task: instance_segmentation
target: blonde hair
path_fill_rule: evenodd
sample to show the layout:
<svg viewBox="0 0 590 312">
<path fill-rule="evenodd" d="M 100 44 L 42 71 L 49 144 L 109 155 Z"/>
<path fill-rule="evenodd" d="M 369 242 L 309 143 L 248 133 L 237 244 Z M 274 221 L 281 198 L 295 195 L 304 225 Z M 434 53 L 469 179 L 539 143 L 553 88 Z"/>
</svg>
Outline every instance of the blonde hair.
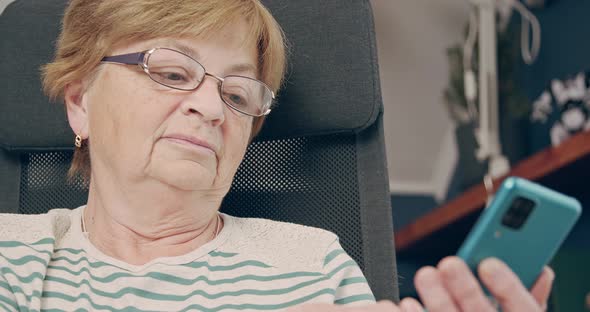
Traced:
<svg viewBox="0 0 590 312">
<path fill-rule="evenodd" d="M 92 76 L 101 60 L 116 44 L 146 40 L 169 36 L 182 37 L 207 38 L 237 20 L 244 18 L 249 25 L 251 37 L 245 40 L 255 40 L 258 48 L 259 68 L 259 79 L 266 83 L 276 94 L 281 85 L 286 66 L 286 52 L 284 35 L 279 25 L 266 8 L 257 0 L 71 0 L 65 12 L 61 33 L 57 43 L 54 61 L 42 67 L 44 91 L 53 100 L 62 99 L 65 87 L 70 83 Z M 85 141 L 81 148 L 76 149 L 70 170 L 70 177 L 80 175 L 89 182 L 90 170 L 89 142 Z M 253 120 L 250 141 L 256 136 L 262 127 L 264 117 L 258 117 Z"/>
</svg>

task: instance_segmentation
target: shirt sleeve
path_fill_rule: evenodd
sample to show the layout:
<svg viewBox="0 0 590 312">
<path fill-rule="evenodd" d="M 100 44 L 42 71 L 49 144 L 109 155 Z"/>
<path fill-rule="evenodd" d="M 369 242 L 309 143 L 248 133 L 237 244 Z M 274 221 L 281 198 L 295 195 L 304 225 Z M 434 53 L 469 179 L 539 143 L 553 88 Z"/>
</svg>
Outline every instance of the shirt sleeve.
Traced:
<svg viewBox="0 0 590 312">
<path fill-rule="evenodd" d="M 367 281 L 358 265 L 344 250 L 337 239 L 330 246 L 327 251 L 323 266 L 324 272 L 330 279 L 335 289 L 334 303 L 340 305 L 360 306 L 375 303 L 375 298 L 369 286 Z"/>
</svg>

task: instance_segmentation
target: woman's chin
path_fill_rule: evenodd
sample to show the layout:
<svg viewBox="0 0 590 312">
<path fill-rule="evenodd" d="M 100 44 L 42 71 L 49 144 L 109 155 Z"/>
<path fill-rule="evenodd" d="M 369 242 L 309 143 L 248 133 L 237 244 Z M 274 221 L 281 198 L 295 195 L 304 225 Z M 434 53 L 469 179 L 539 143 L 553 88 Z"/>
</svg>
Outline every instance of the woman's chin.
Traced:
<svg viewBox="0 0 590 312">
<path fill-rule="evenodd" d="M 208 168 L 200 164 L 194 163 L 195 164 L 172 165 L 168 165 L 161 170 L 157 170 L 154 172 L 155 178 L 170 186 L 186 191 L 197 190 L 212 190 L 216 175 L 216 168 Z"/>
</svg>

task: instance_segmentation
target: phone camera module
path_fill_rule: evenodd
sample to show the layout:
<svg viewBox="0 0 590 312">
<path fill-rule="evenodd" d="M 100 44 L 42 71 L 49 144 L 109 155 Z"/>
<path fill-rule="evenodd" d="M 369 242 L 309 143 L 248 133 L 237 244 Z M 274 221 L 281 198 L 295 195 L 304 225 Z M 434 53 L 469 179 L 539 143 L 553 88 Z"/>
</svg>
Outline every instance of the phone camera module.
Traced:
<svg viewBox="0 0 590 312">
<path fill-rule="evenodd" d="M 522 197 L 516 197 L 513 201 L 509 208 L 504 215 L 502 219 L 502 224 L 507 227 L 516 230 L 520 229 L 528 218 L 533 209 L 535 204 L 532 200 Z"/>
</svg>

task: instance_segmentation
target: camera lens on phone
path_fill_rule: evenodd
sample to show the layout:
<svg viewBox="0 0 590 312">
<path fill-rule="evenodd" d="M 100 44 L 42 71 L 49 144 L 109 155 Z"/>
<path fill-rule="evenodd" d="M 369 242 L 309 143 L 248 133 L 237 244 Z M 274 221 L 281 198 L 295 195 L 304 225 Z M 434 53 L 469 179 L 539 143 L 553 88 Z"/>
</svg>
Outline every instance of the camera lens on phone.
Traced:
<svg viewBox="0 0 590 312">
<path fill-rule="evenodd" d="M 534 207 L 535 203 L 531 200 L 527 198 L 521 197 L 516 197 L 513 201 L 509 209 L 507 210 L 502 219 L 502 224 L 507 227 L 516 230 L 520 229 L 528 218 Z"/>
</svg>

